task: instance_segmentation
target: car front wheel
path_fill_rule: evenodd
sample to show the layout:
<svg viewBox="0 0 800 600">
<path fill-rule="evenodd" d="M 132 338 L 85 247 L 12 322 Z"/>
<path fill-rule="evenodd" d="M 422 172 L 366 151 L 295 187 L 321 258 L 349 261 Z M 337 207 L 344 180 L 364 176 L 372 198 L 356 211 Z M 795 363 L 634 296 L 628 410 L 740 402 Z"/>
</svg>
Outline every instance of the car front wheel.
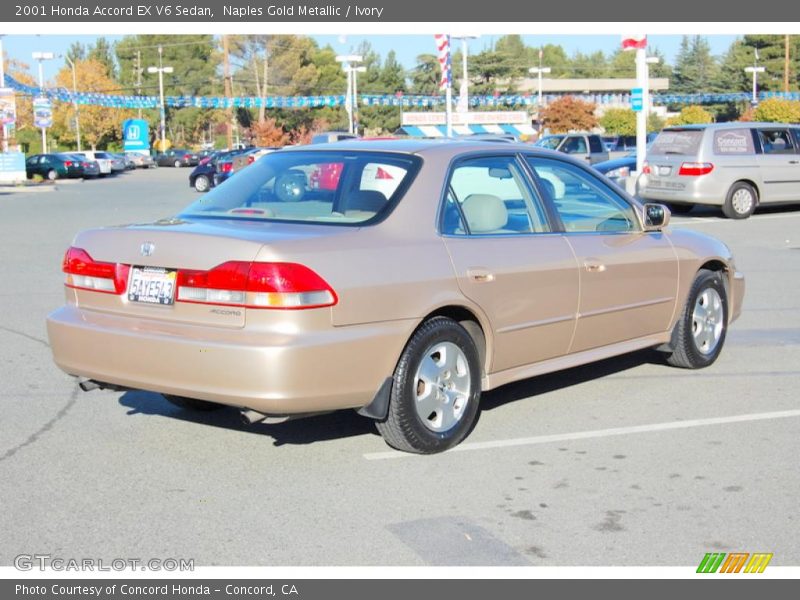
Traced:
<svg viewBox="0 0 800 600">
<path fill-rule="evenodd" d="M 387 418 L 375 424 L 388 445 L 400 450 L 415 453 L 430 454 L 444 451 L 456 445 L 466 437 L 475 423 L 481 390 L 481 373 L 478 352 L 471 336 L 461 325 L 449 318 L 434 317 L 421 325 L 408 342 L 395 369 Z"/>
<path fill-rule="evenodd" d="M 722 210 L 725 216 L 732 219 L 746 219 L 752 215 L 757 205 L 757 194 L 754 188 L 750 184 L 743 182 L 736 182 L 730 189 L 723 205 Z"/>
<path fill-rule="evenodd" d="M 726 337 L 728 318 L 728 303 L 725 285 L 721 273 L 703 269 L 699 271 L 692 285 L 686 304 L 673 332 L 672 345 L 673 350 L 666 360 L 673 366 L 692 369 L 702 368 L 711 365 L 718 357 L 721 351 Z"/>
<path fill-rule="evenodd" d="M 195 180 L 195 184 L 194 186 L 197 192 L 207 192 L 210 187 L 210 182 L 208 178 L 204 175 L 199 175 Z"/>
</svg>

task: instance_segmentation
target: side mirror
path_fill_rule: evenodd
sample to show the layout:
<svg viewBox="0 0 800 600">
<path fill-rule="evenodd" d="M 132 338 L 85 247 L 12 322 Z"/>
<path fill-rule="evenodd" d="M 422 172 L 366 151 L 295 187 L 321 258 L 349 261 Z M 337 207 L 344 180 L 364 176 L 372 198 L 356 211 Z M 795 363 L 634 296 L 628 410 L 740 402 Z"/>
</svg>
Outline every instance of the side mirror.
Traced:
<svg viewBox="0 0 800 600">
<path fill-rule="evenodd" d="M 665 227 L 669 224 L 671 213 L 669 209 L 665 205 L 653 203 L 646 203 L 643 208 L 643 221 L 645 231 L 658 231 Z"/>
</svg>

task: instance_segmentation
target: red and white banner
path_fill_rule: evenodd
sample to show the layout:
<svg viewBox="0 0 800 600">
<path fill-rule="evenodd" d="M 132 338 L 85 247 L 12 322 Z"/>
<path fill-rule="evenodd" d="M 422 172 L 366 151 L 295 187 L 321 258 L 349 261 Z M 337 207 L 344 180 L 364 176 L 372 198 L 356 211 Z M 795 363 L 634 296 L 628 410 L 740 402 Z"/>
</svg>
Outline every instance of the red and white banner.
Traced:
<svg viewBox="0 0 800 600">
<path fill-rule="evenodd" d="M 441 69 L 441 77 L 439 83 L 439 89 L 445 89 L 451 87 L 451 66 L 450 43 L 450 36 L 447 34 L 435 34 L 435 40 L 437 48 L 437 56 Z"/>
<path fill-rule="evenodd" d="M 646 48 L 647 44 L 647 40 L 646 35 L 622 35 L 622 46 L 623 50 L 631 50 L 642 49 Z"/>
</svg>

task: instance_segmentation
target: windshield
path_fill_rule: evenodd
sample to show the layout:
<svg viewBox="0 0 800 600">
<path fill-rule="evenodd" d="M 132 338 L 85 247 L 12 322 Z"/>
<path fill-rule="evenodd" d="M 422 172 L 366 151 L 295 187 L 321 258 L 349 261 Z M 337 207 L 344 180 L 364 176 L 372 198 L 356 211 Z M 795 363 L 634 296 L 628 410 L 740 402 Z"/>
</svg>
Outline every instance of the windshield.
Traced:
<svg viewBox="0 0 800 600">
<path fill-rule="evenodd" d="M 315 222 L 330 224 L 355 224 L 380 220 L 398 200 L 419 168 L 420 158 L 400 154 L 367 152 L 315 151 L 278 152 L 266 155 L 189 206 L 180 216 L 184 218 L 235 218 L 276 221 Z"/>
<path fill-rule="evenodd" d="M 556 150 L 563 138 L 563 136 L 546 136 L 540 140 L 534 145 L 548 149 Z"/>
</svg>

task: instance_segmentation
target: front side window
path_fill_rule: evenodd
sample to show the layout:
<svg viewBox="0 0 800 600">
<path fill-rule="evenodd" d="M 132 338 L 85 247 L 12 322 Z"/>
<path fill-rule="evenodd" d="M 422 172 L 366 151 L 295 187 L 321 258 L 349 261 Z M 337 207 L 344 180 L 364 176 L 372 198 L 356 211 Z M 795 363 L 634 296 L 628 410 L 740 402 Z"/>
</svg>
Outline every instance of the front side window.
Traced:
<svg viewBox="0 0 800 600">
<path fill-rule="evenodd" d="M 514 157 L 501 156 L 464 159 L 454 167 L 449 180 L 443 217 L 442 232 L 451 235 L 478 235 L 537 233 L 551 231 L 539 200 L 533 196 Z"/>
<path fill-rule="evenodd" d="M 638 231 L 640 227 L 633 208 L 625 199 L 616 194 L 598 178 L 575 165 L 561 161 L 536 157 L 527 157 L 528 162 L 538 177 L 542 188 L 550 198 L 567 232 L 585 233 L 590 232 L 625 232 Z"/>
<path fill-rule="evenodd" d="M 189 206 L 180 216 L 186 218 L 200 217 L 324 223 L 329 224 L 356 224 L 376 220 L 385 215 L 399 198 L 419 168 L 420 160 L 416 157 L 392 153 L 324 151 L 316 152 L 290 152 L 270 153 L 238 173 L 229 180 Z"/>
<path fill-rule="evenodd" d="M 564 143 L 561 149 L 564 152 L 570 154 L 586 154 L 587 152 L 586 140 L 582 137 L 569 137 Z"/>
</svg>

